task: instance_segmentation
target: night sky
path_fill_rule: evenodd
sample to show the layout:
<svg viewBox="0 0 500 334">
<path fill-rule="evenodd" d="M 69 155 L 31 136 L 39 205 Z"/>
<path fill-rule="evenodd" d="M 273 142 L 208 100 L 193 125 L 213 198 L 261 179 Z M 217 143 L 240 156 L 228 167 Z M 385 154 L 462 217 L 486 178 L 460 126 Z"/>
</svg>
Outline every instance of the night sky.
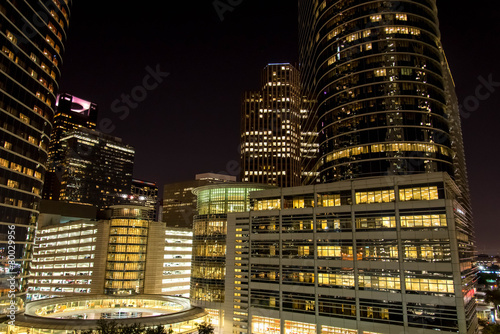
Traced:
<svg viewBox="0 0 500 334">
<path fill-rule="evenodd" d="M 66 92 L 98 104 L 101 124 L 97 129 L 121 138 L 136 149 L 134 177 L 158 183 L 161 194 L 164 184 L 193 179 L 195 174 L 206 172 L 222 172 L 234 174 L 234 161 L 238 161 L 241 98 L 244 91 L 259 89 L 261 69 L 269 62 L 298 62 L 297 29 L 297 2 L 293 0 L 247 0 L 224 14 L 222 22 L 213 5 L 213 0 L 193 1 L 169 1 L 162 5 L 152 1 L 122 1 L 113 6 L 104 5 L 100 0 L 74 1 L 64 61 L 60 92 Z M 500 6 L 497 1 L 476 0 L 473 6 L 463 6 L 454 1 L 438 0 L 442 40 L 457 88 L 459 102 L 465 104 L 462 122 L 477 237 L 478 251 L 493 254 L 499 253 L 500 171 L 500 113 L 498 109 L 500 98 L 499 24 Z M 130 95 L 133 90 L 140 102 L 122 102 L 123 96 Z M 159 71 L 158 81 L 143 79 L 151 72 Z M 488 90 L 481 81 L 492 82 Z"/>
</svg>

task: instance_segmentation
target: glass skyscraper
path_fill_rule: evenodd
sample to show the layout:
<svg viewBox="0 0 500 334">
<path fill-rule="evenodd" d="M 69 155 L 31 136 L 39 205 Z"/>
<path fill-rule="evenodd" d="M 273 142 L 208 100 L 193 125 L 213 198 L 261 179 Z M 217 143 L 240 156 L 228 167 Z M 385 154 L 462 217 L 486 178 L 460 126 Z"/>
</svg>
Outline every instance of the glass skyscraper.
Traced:
<svg viewBox="0 0 500 334">
<path fill-rule="evenodd" d="M 39 204 L 48 155 L 48 148 L 53 118 L 65 40 L 69 22 L 71 0 L 57 1 L 9 1 L 0 3 L 0 37 L 2 48 L 0 59 L 0 208 L 0 257 L 5 265 L 1 268 L 0 313 L 5 313 L 8 308 L 22 309 L 34 240 L 35 226 L 39 213 Z M 7 279 L 14 279 L 15 284 L 11 284 Z M 15 261 L 15 263 L 7 264 L 7 260 Z"/>
<path fill-rule="evenodd" d="M 227 268 L 225 284 L 225 333 L 279 334 L 283 333 L 338 334 L 432 333 L 439 332 L 468 334 L 477 333 L 474 292 L 476 279 L 473 259 L 475 243 L 458 105 L 452 78 L 440 40 L 436 0 L 371 1 L 361 0 L 299 0 L 299 50 L 304 119 L 301 132 L 311 134 L 302 147 L 318 147 L 317 156 L 308 158 L 304 164 L 302 186 L 263 191 L 250 195 L 253 205 L 249 213 L 229 214 L 227 222 Z"/>
<path fill-rule="evenodd" d="M 463 148 L 455 145 L 462 144 L 458 111 L 451 106 L 450 95 L 454 89 L 448 77 L 449 71 L 441 44 L 435 0 L 413 1 L 345 1 L 299 1 L 299 37 L 303 92 L 315 105 L 310 111 L 315 122 L 306 126 L 319 131 L 320 155 L 315 165 L 311 163 L 309 168 L 319 172 L 322 183 L 354 178 L 391 175 L 403 175 L 443 171 L 454 177 L 454 159 Z M 466 169 L 463 162 L 457 168 Z"/>
<path fill-rule="evenodd" d="M 56 113 L 54 117 L 53 126 L 49 147 L 48 170 L 46 174 L 44 185 L 42 192 L 42 198 L 49 200 L 59 200 L 61 187 L 62 165 L 65 154 L 61 140 L 67 136 L 72 131 L 81 128 L 92 129 L 96 128 L 98 110 L 96 104 L 65 93 L 57 96 L 56 107 Z"/>
<path fill-rule="evenodd" d="M 224 314 L 222 310 L 225 292 L 226 256 L 227 218 L 229 213 L 250 211 L 250 202 L 249 197 L 251 192 L 272 188 L 271 186 L 248 183 L 237 183 L 229 182 L 226 183 L 207 185 L 196 188 L 192 191 L 197 197 L 197 213 L 194 217 L 193 224 L 193 245 L 191 279 L 190 299 L 192 304 L 206 309 L 219 334 L 224 326 Z"/>
</svg>

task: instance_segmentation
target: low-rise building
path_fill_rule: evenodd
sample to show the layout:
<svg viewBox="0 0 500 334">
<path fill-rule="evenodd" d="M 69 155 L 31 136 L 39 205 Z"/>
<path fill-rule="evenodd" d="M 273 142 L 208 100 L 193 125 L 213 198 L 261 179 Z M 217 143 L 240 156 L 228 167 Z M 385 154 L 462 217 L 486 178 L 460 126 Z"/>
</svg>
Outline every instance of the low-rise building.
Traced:
<svg viewBox="0 0 500 334">
<path fill-rule="evenodd" d="M 164 223 L 151 221 L 151 208 L 127 205 L 113 206 L 111 220 L 83 219 L 70 215 L 43 214 L 39 222 L 38 233 L 35 245 L 30 284 L 30 300 L 36 300 L 55 297 L 71 297 L 86 294 L 124 294 L 133 295 L 137 294 L 189 296 L 191 265 L 192 239 L 192 230 L 183 228 L 167 228 Z"/>
</svg>

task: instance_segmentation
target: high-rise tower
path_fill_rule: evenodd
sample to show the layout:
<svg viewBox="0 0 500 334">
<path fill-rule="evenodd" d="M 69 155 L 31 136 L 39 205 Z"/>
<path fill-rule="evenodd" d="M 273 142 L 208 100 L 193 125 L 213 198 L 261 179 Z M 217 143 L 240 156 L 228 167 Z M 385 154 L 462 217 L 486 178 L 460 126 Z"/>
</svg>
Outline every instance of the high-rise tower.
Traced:
<svg viewBox="0 0 500 334">
<path fill-rule="evenodd" d="M 53 200 L 59 200 L 61 184 L 62 167 L 62 163 L 65 153 L 61 141 L 64 138 L 72 131 L 80 128 L 95 129 L 97 121 L 97 105 L 66 93 L 57 96 L 56 107 L 56 112 L 53 123 L 53 129 L 51 136 L 48 153 L 49 154 L 48 165 L 48 171 L 46 174 L 42 195 L 42 199 Z"/>
<path fill-rule="evenodd" d="M 301 128 L 299 71 L 289 63 L 270 64 L 265 67 L 262 74 L 262 91 L 246 92 L 243 105 L 243 114 L 241 120 L 241 146 L 242 178 L 243 182 L 252 182 L 285 187 L 296 186 L 300 184 L 301 171 L 300 167 L 301 151 Z"/>
<path fill-rule="evenodd" d="M 67 137 L 61 139 L 64 155 L 62 162 L 62 168 L 60 200 L 65 202 L 86 204 L 104 208 L 126 202 L 121 195 L 130 192 L 132 184 L 132 177 L 135 153 L 135 148 L 123 143 L 121 138 L 108 135 L 95 131 L 82 128 L 69 133 Z"/>
<path fill-rule="evenodd" d="M 9 307 L 22 310 L 33 245 L 36 220 L 39 214 L 39 203 L 48 155 L 47 151 L 53 118 L 63 53 L 69 19 L 71 0 L 57 1 L 15 1 L 7 0 L 0 3 L 0 37 L 2 48 L 0 59 L 0 224 L 0 258 L 4 261 L 11 260 L 10 265 L 3 266 L 0 293 L 0 313 L 6 312 Z M 6 281 L 11 278 L 15 280 L 15 284 Z M 9 298 L 14 292 L 16 297 Z"/>
<path fill-rule="evenodd" d="M 300 56 L 303 74 L 303 88 L 310 99 L 317 103 L 312 112 L 317 118 L 317 123 L 308 125 L 319 130 L 320 156 L 314 169 L 319 171 L 321 182 L 327 182 L 370 176 L 413 174 L 442 171 L 454 176 L 453 159 L 455 155 L 452 145 L 453 139 L 450 132 L 451 120 L 456 117 L 447 106 L 444 59 L 440 38 L 435 0 L 419 1 L 377 1 L 365 4 L 361 1 L 299 1 Z"/>
<path fill-rule="evenodd" d="M 458 107 L 452 79 L 440 41 L 436 0 L 371 1 L 359 0 L 299 0 L 299 28 L 303 119 L 302 130 L 314 141 L 317 132 L 318 154 L 313 150 L 305 165 L 303 186 L 262 191 L 251 194 L 252 209 L 249 213 L 229 214 L 227 219 L 225 295 L 226 333 L 280 334 L 293 332 L 315 334 L 449 333 L 474 334 L 478 329 L 475 313 L 475 269 L 473 265 L 474 237 Z M 314 148 L 314 142 L 304 142 L 302 147 Z"/>
</svg>

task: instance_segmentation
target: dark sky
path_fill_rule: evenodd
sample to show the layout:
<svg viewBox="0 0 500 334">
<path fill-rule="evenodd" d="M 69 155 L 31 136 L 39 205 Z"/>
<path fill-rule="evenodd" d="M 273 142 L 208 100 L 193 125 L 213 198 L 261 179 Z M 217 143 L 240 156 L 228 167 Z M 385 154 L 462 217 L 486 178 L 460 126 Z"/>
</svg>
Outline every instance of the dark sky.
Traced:
<svg viewBox="0 0 500 334">
<path fill-rule="evenodd" d="M 240 107 L 243 91 L 260 88 L 260 70 L 269 62 L 297 62 L 297 3 L 293 0 L 247 0 L 224 14 L 224 21 L 220 20 L 211 0 L 187 1 L 167 1 L 164 6 L 152 1 L 122 1 L 113 6 L 104 5 L 101 0 L 74 1 L 60 90 L 99 104 L 100 119 L 106 119 L 109 125 L 100 128 L 136 147 L 135 177 L 157 182 L 161 190 L 165 183 L 194 179 L 194 174 L 206 172 L 234 172 L 233 161 L 238 160 Z M 462 6 L 451 0 L 438 0 L 439 13 L 443 43 L 455 80 L 459 101 L 469 103 L 462 121 L 479 251 L 498 253 L 500 192 L 499 170 L 500 160 L 500 114 L 497 107 L 500 103 L 499 25 L 500 6 L 497 1 L 477 0 L 473 6 Z M 122 94 L 130 95 L 131 91 L 148 94 L 125 115 Z M 148 74 L 147 68 L 170 74 L 160 78 L 161 82 L 148 81 L 151 91 L 144 90 L 144 79 Z M 479 90 L 480 96 L 490 93 L 481 100 L 475 99 L 477 89 L 481 84 L 481 77 L 499 84 L 489 92 L 483 88 Z"/>
</svg>

